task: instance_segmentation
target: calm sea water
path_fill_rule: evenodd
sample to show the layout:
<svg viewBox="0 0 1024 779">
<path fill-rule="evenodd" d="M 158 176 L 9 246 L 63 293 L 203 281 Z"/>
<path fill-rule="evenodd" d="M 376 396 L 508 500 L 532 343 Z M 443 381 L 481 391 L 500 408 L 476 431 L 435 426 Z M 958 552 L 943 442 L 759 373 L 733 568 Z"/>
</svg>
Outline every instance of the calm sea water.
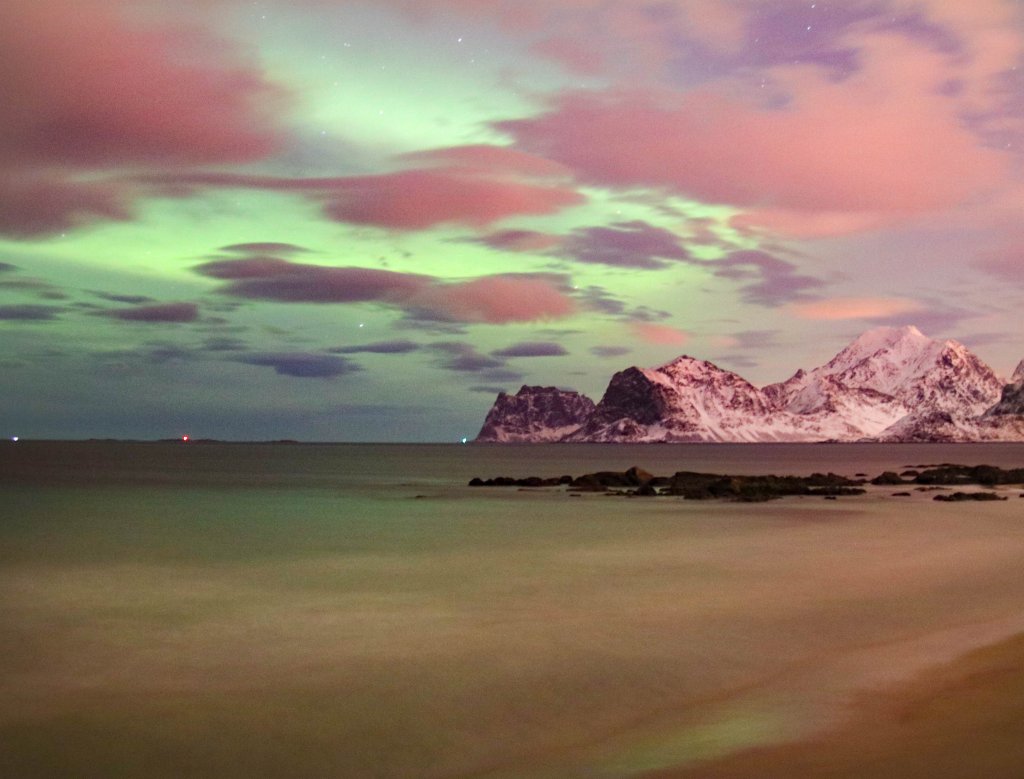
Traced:
<svg viewBox="0 0 1024 779">
<path fill-rule="evenodd" d="M 965 642 L 1024 626 L 1024 501 L 971 506 L 934 504 L 927 495 L 893 499 L 887 492 L 836 501 L 793 499 L 752 506 L 568 495 L 565 491 L 480 490 L 465 486 L 472 476 L 551 476 L 638 465 L 659 475 L 687 469 L 729 473 L 868 473 L 946 462 L 1024 467 L 1024 445 L 656 445 L 652 446 L 302 445 L 72 443 L 24 442 L 0 444 L 0 774 L 14 776 L 343 776 L 428 777 L 631 776 L 802 732 L 860 688 L 964 649 Z"/>
<path fill-rule="evenodd" d="M 0 443 L 0 483 L 42 485 L 68 484 L 269 486 L 292 488 L 392 488 L 403 485 L 462 487 L 474 476 L 579 474 L 596 470 L 625 469 L 635 464 L 661 476 L 682 470 L 743 474 L 770 473 L 802 475 L 827 469 L 846 475 L 917 465 L 950 462 L 1020 467 L 1024 460 L 1024 444 L 894 445 L 864 444 L 834 444 L 526 445 L 261 444 L 205 443 L 30 442 Z"/>
</svg>

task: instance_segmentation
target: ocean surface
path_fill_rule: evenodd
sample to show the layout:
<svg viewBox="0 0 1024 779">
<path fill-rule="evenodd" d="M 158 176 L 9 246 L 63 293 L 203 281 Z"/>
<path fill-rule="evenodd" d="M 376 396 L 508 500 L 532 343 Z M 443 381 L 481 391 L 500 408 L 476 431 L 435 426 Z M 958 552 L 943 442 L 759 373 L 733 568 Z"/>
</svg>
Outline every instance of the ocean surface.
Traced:
<svg viewBox="0 0 1024 779">
<path fill-rule="evenodd" d="M 1007 502 L 940 505 L 927 492 L 897 499 L 890 487 L 839 500 L 792 498 L 761 504 L 709 503 L 466 486 L 472 476 L 555 476 L 640 466 L 659 476 L 689 470 L 736 474 L 878 473 L 946 462 L 1024 467 L 1024 445 L 407 445 L 46 442 L 0 443 L 0 776 L 628 777 L 688 765 L 744 748 L 802 737 L 841 719 L 857 697 L 1024 629 L 1024 501 L 1006 487 Z"/>
</svg>

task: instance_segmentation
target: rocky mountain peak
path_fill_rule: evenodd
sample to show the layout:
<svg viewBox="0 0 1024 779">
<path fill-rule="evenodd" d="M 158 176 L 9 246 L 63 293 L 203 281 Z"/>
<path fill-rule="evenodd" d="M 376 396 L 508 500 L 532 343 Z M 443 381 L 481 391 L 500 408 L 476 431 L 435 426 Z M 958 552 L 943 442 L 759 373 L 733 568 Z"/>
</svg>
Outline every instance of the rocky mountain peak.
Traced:
<svg viewBox="0 0 1024 779">
<path fill-rule="evenodd" d="M 523 385 L 515 395 L 499 393 L 477 437 L 477 441 L 556 441 L 575 431 L 594 412 L 595 404 L 591 399 L 574 391 L 562 390 L 552 386 L 545 387 Z"/>
<path fill-rule="evenodd" d="M 745 379 L 708 361 L 684 355 L 653 370 L 645 371 L 649 377 L 656 381 L 663 381 L 662 377 L 666 378 L 676 385 L 686 385 L 703 384 L 709 381 L 733 383 L 738 381 L 748 384 Z M 651 374 L 660 374 L 652 377 Z"/>
<path fill-rule="evenodd" d="M 1021 360 L 1016 367 L 1010 378 L 1010 383 L 1024 383 L 1024 360 Z"/>
</svg>

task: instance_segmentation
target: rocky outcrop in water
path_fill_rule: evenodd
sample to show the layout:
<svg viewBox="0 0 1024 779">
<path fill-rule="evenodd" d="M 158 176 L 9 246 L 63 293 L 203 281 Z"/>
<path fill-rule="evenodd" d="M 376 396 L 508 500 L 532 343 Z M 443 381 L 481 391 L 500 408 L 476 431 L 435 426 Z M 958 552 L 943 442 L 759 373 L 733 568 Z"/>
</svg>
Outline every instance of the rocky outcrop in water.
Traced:
<svg viewBox="0 0 1024 779">
<path fill-rule="evenodd" d="M 944 464 L 898 474 L 894 471 L 886 471 L 869 481 L 865 478 L 850 478 L 832 473 L 813 473 L 808 476 L 730 475 L 679 470 L 671 476 L 656 476 L 637 466 L 621 471 L 599 471 L 575 477 L 567 475 L 546 478 L 535 476 L 520 478 L 501 476 L 489 479 L 473 478 L 468 485 L 472 487 L 519 487 L 524 488 L 565 487 L 572 492 L 608 492 L 633 496 L 675 496 L 690 500 L 719 499 L 746 502 L 759 502 L 787 496 L 814 496 L 833 497 L 865 494 L 865 485 L 883 486 L 917 484 L 919 490 L 944 489 L 948 486 L 978 485 L 991 488 L 999 486 L 1024 484 L 1024 468 L 1005 469 L 987 465 L 968 466 L 952 464 Z M 974 492 L 955 492 L 934 498 L 945 501 L 1006 499 L 994 493 Z M 910 493 L 903 492 L 892 495 L 907 497 Z"/>
</svg>

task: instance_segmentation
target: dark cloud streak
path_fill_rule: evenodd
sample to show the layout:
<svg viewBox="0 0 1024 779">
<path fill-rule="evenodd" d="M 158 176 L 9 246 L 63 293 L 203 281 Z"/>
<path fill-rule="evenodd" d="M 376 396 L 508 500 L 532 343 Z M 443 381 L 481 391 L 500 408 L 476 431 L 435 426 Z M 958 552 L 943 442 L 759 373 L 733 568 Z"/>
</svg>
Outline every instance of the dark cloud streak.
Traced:
<svg viewBox="0 0 1024 779">
<path fill-rule="evenodd" d="M 143 306 L 125 309 L 118 309 L 103 311 L 101 315 L 125 321 L 148 323 L 187 323 L 196 321 L 199 316 L 199 308 L 195 303 L 176 302 Z"/>
<path fill-rule="evenodd" d="M 324 354 L 295 352 L 285 353 L 260 353 L 248 355 L 237 361 L 256 366 L 271 367 L 280 375 L 301 378 L 332 378 L 360 371 L 360 366 L 342 357 Z"/>
<path fill-rule="evenodd" d="M 498 358 L 535 357 L 564 356 L 569 354 L 560 344 L 551 342 L 521 342 L 504 348 L 492 351 L 491 355 Z"/>
<path fill-rule="evenodd" d="M 768 307 L 777 307 L 789 302 L 811 299 L 807 291 L 824 288 L 826 283 L 817 278 L 797 273 L 794 265 L 763 251 L 755 250 L 743 250 L 730 253 L 725 258 L 700 264 L 711 271 L 716 277 L 744 282 L 740 287 L 741 299 L 745 302 Z"/>
<path fill-rule="evenodd" d="M 607 227 L 601 226 L 578 229 L 564 239 L 561 251 L 562 255 L 578 262 L 648 270 L 660 270 L 670 266 L 670 261 L 684 261 L 690 258 L 689 252 L 681 245 L 679 237 L 670 231 L 639 220 L 616 223 Z"/>
<path fill-rule="evenodd" d="M 25 304 L 27 305 L 10 305 L 0 306 L 0 320 L 5 321 L 48 321 L 56 319 L 58 314 L 62 313 L 64 309 L 59 307 L 51 306 Z"/>
<path fill-rule="evenodd" d="M 392 340 L 349 346 L 337 347 L 327 350 L 335 354 L 353 354 L 362 353 L 385 354 L 405 354 L 419 350 L 421 346 L 413 341 L 405 340 Z"/>
<path fill-rule="evenodd" d="M 220 294 L 243 298 L 293 303 L 345 303 L 376 302 L 400 308 L 411 320 L 452 323 L 483 322 L 494 324 L 561 318 L 574 312 L 574 302 L 560 287 L 562 277 L 549 274 L 501 274 L 447 282 L 432 276 L 351 266 L 339 267 L 295 263 L 271 256 L 234 260 L 220 260 L 204 263 L 193 269 L 200 274 L 226 282 L 217 290 Z"/>
</svg>

